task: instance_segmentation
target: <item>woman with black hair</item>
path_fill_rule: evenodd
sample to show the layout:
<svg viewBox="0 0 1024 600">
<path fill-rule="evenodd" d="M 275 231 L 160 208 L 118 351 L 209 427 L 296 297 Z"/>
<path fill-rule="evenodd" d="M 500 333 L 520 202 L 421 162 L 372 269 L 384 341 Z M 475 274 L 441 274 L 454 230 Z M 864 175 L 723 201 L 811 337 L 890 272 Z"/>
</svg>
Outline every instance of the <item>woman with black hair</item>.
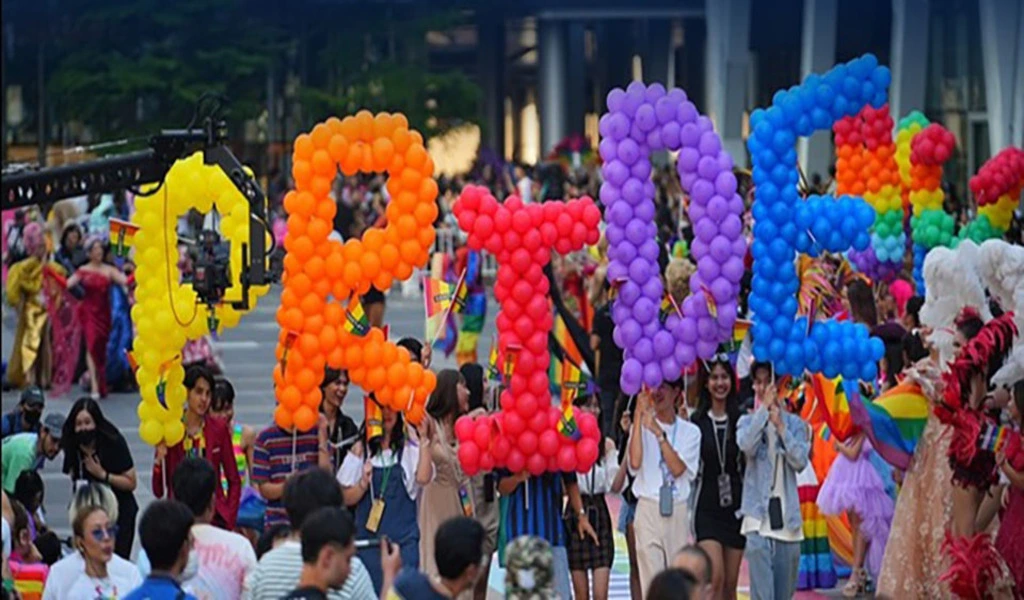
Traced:
<svg viewBox="0 0 1024 600">
<path fill-rule="evenodd" d="M 81 227 L 75 222 L 70 222 L 65 225 L 61 234 L 59 247 L 54 256 L 55 261 L 63 268 L 66 273 L 74 273 L 78 266 L 86 261 L 85 253 L 82 246 L 83 238 Z"/>
<path fill-rule="evenodd" d="M 321 386 L 323 400 L 320 406 L 320 412 L 325 416 L 327 423 L 327 439 L 328 449 L 334 470 L 339 469 L 348 452 L 358 437 L 359 429 L 352 418 L 342 413 L 342 405 L 348 392 L 349 380 L 347 371 L 326 367 Z"/>
<path fill-rule="evenodd" d="M 587 473 L 578 476 L 579 490 L 583 509 L 597 536 L 597 540 L 576 535 L 576 516 L 568 505 L 564 519 L 566 530 L 566 549 L 575 597 L 605 600 L 609 597 L 610 571 L 614 558 L 613 526 L 604 494 L 613 492 L 612 486 L 619 471 L 619 463 L 615 446 L 611 438 L 605 438 L 601 454 Z M 577 396 L 573 404 L 577 409 L 593 414 L 597 422 L 601 421 L 601 404 L 598 394 Z"/>
<path fill-rule="evenodd" d="M 422 435 L 417 437 L 415 428 L 409 428 L 407 439 L 403 416 L 388 406 L 382 406 L 380 423 L 365 423 L 366 430 L 372 432 L 374 427 L 379 427 L 383 433 L 373 436 L 365 445 L 359 441 L 350 450 L 337 474 L 337 478 L 342 487 L 345 506 L 355 507 L 356 539 L 386 538 L 399 546 L 403 567 L 418 570 L 420 529 L 417 517 L 417 502 L 423 486 L 433 479 L 433 467 L 429 452 L 421 452 L 419 437 L 430 439 L 430 420 L 424 418 Z M 376 592 L 381 593 L 383 574 L 380 549 L 376 546 L 358 551 L 358 555 L 370 573 Z"/>
<path fill-rule="evenodd" d="M 474 599 L 485 600 L 489 585 L 489 575 L 490 559 L 496 549 L 499 523 L 499 505 L 496 495 L 496 481 L 493 473 L 489 472 L 485 473 L 481 472 L 471 477 L 475 517 L 483 526 L 486 534 L 483 548 L 486 564 L 480 569 L 481 573 L 474 590 Z M 465 363 L 459 369 L 469 393 L 468 407 L 470 412 L 487 409 L 486 400 L 489 391 L 483 367 L 476 363 Z"/>
<path fill-rule="evenodd" d="M 431 433 L 423 438 L 425 452 L 433 463 L 434 477 L 424 488 L 418 511 L 418 520 L 420 527 L 420 568 L 431 577 L 440 575 L 435 558 L 434 537 L 441 524 L 451 518 L 461 516 L 473 518 L 475 514 L 470 478 L 463 472 L 458 458 L 457 441 L 454 429 L 455 421 L 462 415 L 468 413 L 469 391 L 460 372 L 452 369 L 446 369 L 437 374 L 437 386 L 431 394 L 426 407 L 427 414 L 425 418 L 426 430 Z"/>
<path fill-rule="evenodd" d="M 737 441 L 736 427 L 741 413 L 737 388 L 736 374 L 727 354 L 718 354 L 706 363 L 701 363 L 698 372 L 698 406 L 692 421 L 701 431 L 701 457 L 695 492 L 694 525 L 696 542 L 711 558 L 712 572 L 711 588 L 713 598 L 735 598 L 740 568 L 743 558 L 746 540 L 741 531 L 741 520 L 737 515 L 742 497 L 743 465 Z"/>
<path fill-rule="evenodd" d="M 110 487 L 117 501 L 117 523 L 118 531 L 115 543 L 115 552 L 123 558 L 130 559 L 135 530 L 135 522 L 139 507 L 133 494 L 137 484 L 136 472 L 127 440 L 103 414 L 97 401 L 83 396 L 72 407 L 65 422 L 62 440 L 64 455 L 63 472 L 69 475 L 75 488 L 83 482 L 101 483 Z"/>
</svg>

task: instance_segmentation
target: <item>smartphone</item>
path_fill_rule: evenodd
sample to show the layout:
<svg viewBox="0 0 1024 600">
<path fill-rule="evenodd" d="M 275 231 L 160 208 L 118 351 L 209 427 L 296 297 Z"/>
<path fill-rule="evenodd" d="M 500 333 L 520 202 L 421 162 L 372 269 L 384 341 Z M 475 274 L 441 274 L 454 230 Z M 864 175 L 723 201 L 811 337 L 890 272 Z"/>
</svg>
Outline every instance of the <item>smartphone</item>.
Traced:
<svg viewBox="0 0 1024 600">
<path fill-rule="evenodd" d="M 774 496 L 769 499 L 768 512 L 770 527 L 772 531 L 779 531 L 783 529 L 784 525 L 781 501 L 781 497 Z"/>
</svg>

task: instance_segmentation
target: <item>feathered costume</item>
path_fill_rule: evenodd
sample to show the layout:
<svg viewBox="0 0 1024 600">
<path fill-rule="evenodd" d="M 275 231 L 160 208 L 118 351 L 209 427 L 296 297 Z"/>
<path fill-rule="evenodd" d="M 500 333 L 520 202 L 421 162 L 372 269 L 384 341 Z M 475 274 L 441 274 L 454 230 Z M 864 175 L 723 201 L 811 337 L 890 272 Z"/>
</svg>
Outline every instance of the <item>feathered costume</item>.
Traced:
<svg viewBox="0 0 1024 600">
<path fill-rule="evenodd" d="M 1017 331 L 1013 313 L 1007 313 L 986 323 L 978 334 L 963 346 L 942 378 L 944 388 L 942 400 L 936 407 L 936 414 L 940 420 L 952 426 L 953 434 L 949 449 L 949 458 L 953 471 L 953 480 L 956 485 L 986 490 L 998 481 L 995 457 L 992 451 L 978 447 L 978 441 L 988 426 L 996 424 L 980 408 L 971 404 L 971 380 L 977 373 L 986 374 L 1008 354 Z M 954 594 L 966 598 L 985 598 L 992 592 L 1003 571 L 1002 562 L 987 533 L 979 533 L 972 536 L 948 537 L 943 549 L 951 556 L 951 566 L 942 579 L 948 581 Z M 979 317 L 977 311 L 967 307 L 957 320 Z"/>
</svg>

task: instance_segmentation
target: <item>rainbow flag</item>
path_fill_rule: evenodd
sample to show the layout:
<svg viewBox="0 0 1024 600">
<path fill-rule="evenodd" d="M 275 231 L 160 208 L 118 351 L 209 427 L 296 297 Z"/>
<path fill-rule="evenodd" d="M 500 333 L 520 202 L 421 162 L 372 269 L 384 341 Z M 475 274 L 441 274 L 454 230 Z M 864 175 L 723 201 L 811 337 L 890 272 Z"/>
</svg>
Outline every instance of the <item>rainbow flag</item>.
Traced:
<svg viewBox="0 0 1024 600">
<path fill-rule="evenodd" d="M 496 340 L 493 336 L 489 356 L 486 376 L 489 381 L 499 381 L 501 377 L 501 371 L 498 364 L 499 361 L 498 348 Z"/>
<path fill-rule="evenodd" d="M 382 409 L 372 394 L 364 397 L 365 430 L 367 442 L 376 437 L 383 435 L 383 416 Z"/>
<path fill-rule="evenodd" d="M 575 418 L 575 409 L 571 403 L 566 404 L 563 400 L 562 414 L 556 427 L 559 434 L 566 436 L 574 441 L 578 441 L 582 436 Z"/>
<path fill-rule="evenodd" d="M 460 277 L 453 299 L 453 312 L 460 313 L 464 311 L 467 305 L 469 289 L 464 280 L 465 271 Z"/>
<path fill-rule="evenodd" d="M 662 301 L 659 308 L 659 319 L 663 324 L 673 312 L 678 316 L 682 316 L 679 308 L 676 302 L 666 288 L 663 294 Z"/>
<path fill-rule="evenodd" d="M 566 356 L 575 364 L 580 365 L 584 364 L 582 355 L 563 318 L 557 310 L 555 310 L 553 320 L 552 334 L 556 343 L 564 351 Z"/>
<path fill-rule="evenodd" d="M 510 382 L 516 366 L 519 352 L 521 348 L 517 345 L 509 344 L 506 348 L 504 357 L 503 374 L 503 380 L 507 386 Z"/>
<path fill-rule="evenodd" d="M 874 448 L 885 461 L 894 467 L 903 470 L 908 469 L 918 441 L 921 436 L 927 419 L 928 409 L 928 402 L 919 386 L 911 382 L 905 381 L 883 394 L 873 401 L 865 401 L 855 389 L 849 394 L 849 407 L 854 423 L 864 431 Z"/>
<path fill-rule="evenodd" d="M 567 358 L 562 361 L 561 378 L 561 388 L 562 392 L 561 399 L 563 405 L 570 404 L 581 393 L 585 393 L 588 387 L 587 382 L 587 377 L 579 367 L 578 367 Z"/>
<path fill-rule="evenodd" d="M 989 424 L 979 441 L 978 447 L 984 450 L 988 450 L 995 453 L 999 452 L 1006 445 L 1010 431 L 1009 427 L 1002 425 L 995 425 Z"/>
<path fill-rule="evenodd" d="M 832 435 L 843 442 L 858 431 L 851 414 L 847 386 L 841 376 L 829 381 L 821 373 L 812 375 L 811 382 L 811 388 L 805 391 L 814 395 L 820 408 L 823 412 L 824 419 Z"/>
<path fill-rule="evenodd" d="M 347 333 L 361 337 L 365 337 L 369 332 L 371 327 L 367 316 L 358 298 L 354 294 L 350 299 L 345 315 L 345 321 L 343 324 L 343 328 Z"/>
<path fill-rule="evenodd" d="M 729 356 L 731 364 L 735 366 L 738 361 L 738 355 L 744 341 L 749 334 L 752 322 L 747 320 L 737 319 L 734 324 L 732 338 L 728 341 L 722 344 L 723 348 Z"/>
<path fill-rule="evenodd" d="M 133 246 L 134 240 L 134 234 L 139 230 L 139 226 L 133 223 L 114 218 L 109 218 L 109 236 L 114 254 L 119 258 L 123 258 L 127 256 L 129 249 Z"/>
<path fill-rule="evenodd" d="M 168 409 L 166 401 L 166 373 L 169 371 L 175 360 L 179 360 L 179 355 L 177 355 L 160 364 L 158 370 L 159 377 L 156 386 L 156 396 L 158 401 L 165 410 Z"/>
</svg>

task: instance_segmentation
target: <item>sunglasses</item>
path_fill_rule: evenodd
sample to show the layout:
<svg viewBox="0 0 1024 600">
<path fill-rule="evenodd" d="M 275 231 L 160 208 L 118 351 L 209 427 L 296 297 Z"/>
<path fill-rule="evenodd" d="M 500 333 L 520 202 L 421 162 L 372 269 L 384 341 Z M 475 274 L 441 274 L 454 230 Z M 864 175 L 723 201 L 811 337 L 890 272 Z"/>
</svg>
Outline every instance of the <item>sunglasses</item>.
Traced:
<svg viewBox="0 0 1024 600">
<path fill-rule="evenodd" d="M 96 542 L 101 542 L 107 539 L 115 539 L 119 530 L 117 524 L 111 525 L 106 528 L 99 527 L 92 530 L 90 534 Z"/>
</svg>

